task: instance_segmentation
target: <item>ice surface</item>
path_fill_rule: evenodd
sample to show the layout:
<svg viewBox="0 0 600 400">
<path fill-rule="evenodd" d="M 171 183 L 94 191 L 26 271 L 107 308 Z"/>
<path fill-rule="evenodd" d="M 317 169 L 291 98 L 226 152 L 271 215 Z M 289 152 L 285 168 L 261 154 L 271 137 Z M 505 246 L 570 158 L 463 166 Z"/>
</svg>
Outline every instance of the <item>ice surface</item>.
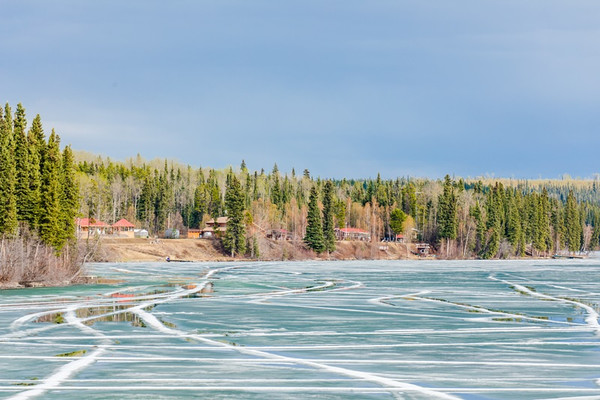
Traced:
<svg viewBox="0 0 600 400">
<path fill-rule="evenodd" d="M 165 263 L 89 264 L 90 274 L 122 280 L 119 284 L 0 291 L 0 398 L 99 399 L 227 398 L 402 399 L 600 399 L 600 328 L 598 317 L 600 298 L 600 260 L 416 262 L 406 261 L 227 263 Z M 211 282 L 215 292 L 207 291 Z"/>
</svg>

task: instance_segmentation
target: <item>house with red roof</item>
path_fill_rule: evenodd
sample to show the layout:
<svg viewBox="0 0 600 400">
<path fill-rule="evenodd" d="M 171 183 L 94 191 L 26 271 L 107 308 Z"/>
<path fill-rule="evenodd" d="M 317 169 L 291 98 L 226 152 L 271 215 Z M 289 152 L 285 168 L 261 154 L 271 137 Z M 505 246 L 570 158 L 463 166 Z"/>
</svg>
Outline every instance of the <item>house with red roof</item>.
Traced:
<svg viewBox="0 0 600 400">
<path fill-rule="evenodd" d="M 134 233 L 135 225 L 125 219 L 121 219 L 111 226 L 113 235 L 118 237 L 129 238 L 135 238 Z"/>
<path fill-rule="evenodd" d="M 98 235 L 105 235 L 111 226 L 100 220 L 97 220 L 93 218 L 80 218 L 76 220 L 77 232 L 80 237 Z"/>
</svg>

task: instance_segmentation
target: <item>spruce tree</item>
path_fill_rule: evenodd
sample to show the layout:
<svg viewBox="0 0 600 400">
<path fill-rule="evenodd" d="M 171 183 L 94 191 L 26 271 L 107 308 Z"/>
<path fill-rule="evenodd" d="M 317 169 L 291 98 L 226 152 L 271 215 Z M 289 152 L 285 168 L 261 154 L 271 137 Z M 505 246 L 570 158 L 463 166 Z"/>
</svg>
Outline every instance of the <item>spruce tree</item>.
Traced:
<svg viewBox="0 0 600 400">
<path fill-rule="evenodd" d="M 508 201 L 508 207 L 506 229 L 506 236 L 509 242 L 512 246 L 516 253 L 518 251 L 518 247 L 519 241 L 521 234 L 521 223 L 515 196 L 510 194 L 507 203 Z"/>
<path fill-rule="evenodd" d="M 325 246 L 322 226 L 321 213 L 318 206 L 318 195 L 316 185 L 313 185 L 311 189 L 308 206 L 307 223 L 306 233 L 304 239 L 304 241 L 308 247 L 317 253 L 321 253 L 325 250 Z"/>
<path fill-rule="evenodd" d="M 60 247 L 67 243 L 75 238 L 75 220 L 79 206 L 79 199 L 78 186 L 75 178 L 74 159 L 70 146 L 67 146 L 63 151 L 61 169 L 61 199 L 60 203 L 61 207 L 61 224 L 62 226 Z"/>
<path fill-rule="evenodd" d="M 39 233 L 42 241 L 58 250 L 59 250 L 63 242 L 61 211 L 61 206 L 60 202 L 61 198 L 61 156 L 59 148 L 59 138 L 53 130 L 50 136 L 46 150 L 46 154 L 42 171 L 42 185 L 41 208 L 42 212 L 39 222 Z"/>
<path fill-rule="evenodd" d="M 443 192 L 438 198 L 438 223 L 439 225 L 438 234 L 442 242 L 442 247 L 445 243 L 446 251 L 446 256 L 450 255 L 449 254 L 450 241 L 456 239 L 457 233 L 457 227 L 458 223 L 457 218 L 457 207 L 456 196 L 454 192 L 454 187 L 449 175 L 446 175 L 444 179 Z"/>
<path fill-rule="evenodd" d="M 496 256 L 500 246 L 502 223 L 502 219 L 501 215 L 502 209 L 502 205 L 500 192 L 502 191 L 502 187 L 496 184 L 492 190 L 487 196 L 486 209 L 487 218 L 486 223 L 487 235 L 485 244 L 480 253 L 480 257 L 484 259 L 489 259 Z"/>
<path fill-rule="evenodd" d="M 334 220 L 334 202 L 333 193 L 334 189 L 332 181 L 327 181 L 324 186 L 323 197 L 323 218 L 322 225 L 323 229 L 324 247 L 325 251 L 330 252 L 335 251 L 335 243 Z"/>
<path fill-rule="evenodd" d="M 568 192 L 565 214 L 565 223 L 566 241 L 568 250 L 572 252 L 580 251 L 581 246 L 581 230 L 582 232 L 579 213 L 576 200 L 572 190 Z"/>
<path fill-rule="evenodd" d="M 26 127 L 25 110 L 20 102 L 15 113 L 14 123 L 15 153 L 16 172 L 15 191 L 17 202 L 17 217 L 19 221 L 26 221 L 32 229 L 36 223 L 36 209 L 39 202 L 32 195 L 30 185 L 30 181 L 32 161 L 30 158 L 30 145 L 25 131 Z"/>
<path fill-rule="evenodd" d="M 229 180 L 229 184 L 226 189 L 225 200 L 225 207 L 228 219 L 226 231 L 223 240 L 224 249 L 233 257 L 237 254 L 244 254 L 246 247 L 245 233 L 244 212 L 245 203 L 244 196 L 239 180 L 231 173 Z"/>
<path fill-rule="evenodd" d="M 31 202 L 29 209 L 31 214 L 29 222 L 30 226 L 34 228 L 37 226 L 41 212 L 41 164 L 40 155 L 38 148 L 37 138 L 31 129 L 27 137 L 28 145 L 28 156 L 29 166 L 28 170 L 29 192 L 29 198 Z"/>
<path fill-rule="evenodd" d="M 11 236 L 16 235 L 18 224 L 17 215 L 15 186 L 16 176 L 16 168 L 14 154 L 14 141 L 12 125 L 12 118 L 10 106 L 6 104 L 4 117 L 0 108 L 0 236 L 4 235 Z"/>
</svg>

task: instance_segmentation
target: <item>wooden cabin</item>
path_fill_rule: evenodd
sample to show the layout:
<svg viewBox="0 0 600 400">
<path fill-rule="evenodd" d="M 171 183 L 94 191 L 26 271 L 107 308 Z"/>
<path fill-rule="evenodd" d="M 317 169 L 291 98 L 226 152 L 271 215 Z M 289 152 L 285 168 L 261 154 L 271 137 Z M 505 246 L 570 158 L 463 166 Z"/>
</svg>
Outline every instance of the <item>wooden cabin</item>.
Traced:
<svg viewBox="0 0 600 400">
<path fill-rule="evenodd" d="M 369 232 L 361 229 L 355 228 L 335 228 L 334 230 L 337 240 L 352 240 L 369 241 L 371 240 L 371 236 Z"/>
</svg>

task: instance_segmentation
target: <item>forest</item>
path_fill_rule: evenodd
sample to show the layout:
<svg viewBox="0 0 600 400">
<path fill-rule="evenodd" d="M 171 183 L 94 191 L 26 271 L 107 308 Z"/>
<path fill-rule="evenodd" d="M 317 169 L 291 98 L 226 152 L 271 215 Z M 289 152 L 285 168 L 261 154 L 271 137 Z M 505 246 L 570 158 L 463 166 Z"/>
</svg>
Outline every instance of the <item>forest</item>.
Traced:
<svg viewBox="0 0 600 400">
<path fill-rule="evenodd" d="M 28 129 L 24 106 L 18 104 L 14 115 L 8 103 L 0 113 L 0 282 L 70 281 L 77 277 L 82 263 L 79 250 L 75 244 L 75 219 L 80 208 L 75 163 L 72 150 L 68 145 L 61 152 L 59 136 L 53 130 L 46 140 L 40 116 L 36 116 Z"/>
<path fill-rule="evenodd" d="M 123 162 L 66 147 L 61 150 L 59 137 L 54 131 L 46 138 L 39 114 L 28 124 L 23 106 L 18 104 L 15 113 L 7 103 L 0 115 L 0 243 L 0 280 L 29 279 L 41 271 L 49 275 L 49 263 L 63 269 L 62 277 L 74 271 L 81 257 L 77 250 L 75 219 L 83 217 L 114 223 L 123 217 L 160 238 L 167 228 L 183 230 L 204 227 L 208 220 L 224 216 L 229 218 L 227 230 L 220 238 L 226 255 L 259 258 L 257 243 L 274 230 L 286 230 L 295 245 L 306 247 L 318 253 L 336 251 L 335 228 L 356 228 L 366 231 L 373 242 L 402 240 L 429 243 L 440 258 L 481 258 L 486 259 L 529 256 L 542 257 L 562 252 L 575 253 L 597 249 L 600 244 L 600 179 L 525 180 L 482 178 L 454 178 L 447 175 L 442 179 L 401 177 L 394 179 L 371 178 L 365 179 L 324 179 L 312 176 L 310 170 L 281 172 L 276 163 L 270 171 L 249 169 L 243 159 L 239 166 L 220 169 L 185 165 L 169 160 L 145 160 L 139 155 Z"/>
<path fill-rule="evenodd" d="M 159 236 L 168 228 L 202 228 L 207 220 L 221 216 L 238 216 L 237 240 L 240 246 L 234 246 L 234 253 L 251 254 L 257 238 L 276 228 L 290 231 L 293 240 L 318 252 L 334 250 L 335 244 L 325 244 L 334 227 L 352 227 L 369 231 L 372 240 L 394 240 L 400 233 L 408 240 L 430 243 L 436 249 L 440 258 L 499 258 L 527 256 L 547 256 L 560 252 L 579 252 L 597 249 L 600 239 L 600 197 L 597 180 L 565 179 L 531 181 L 506 179 L 454 179 L 447 175 L 444 179 L 401 178 L 391 179 L 341 179 L 330 180 L 312 177 L 310 170 L 281 172 L 276 163 L 269 173 L 263 169 L 251 171 L 243 160 L 238 167 L 219 169 L 203 167 L 196 168 L 167 160 L 146 161 L 140 156 L 121 162 L 83 152 L 76 154 L 81 200 L 79 214 L 113 223 L 123 217 Z"/>
</svg>

